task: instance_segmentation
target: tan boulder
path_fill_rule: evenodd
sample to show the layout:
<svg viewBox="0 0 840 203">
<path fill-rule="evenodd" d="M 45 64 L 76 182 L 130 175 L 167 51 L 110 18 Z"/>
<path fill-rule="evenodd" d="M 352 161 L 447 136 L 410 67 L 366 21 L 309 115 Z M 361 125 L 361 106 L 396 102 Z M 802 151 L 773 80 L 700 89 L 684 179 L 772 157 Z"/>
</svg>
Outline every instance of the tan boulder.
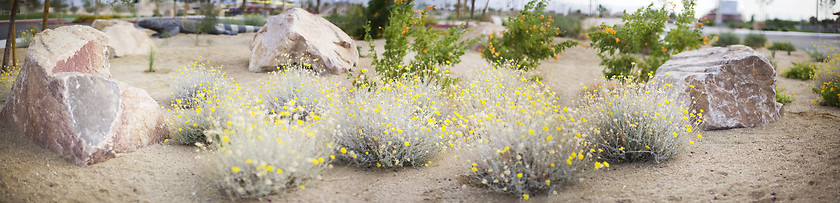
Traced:
<svg viewBox="0 0 840 203">
<path fill-rule="evenodd" d="M 685 52 L 675 55 L 658 69 L 652 80 L 659 84 L 668 83 L 678 88 L 673 88 L 693 101 L 692 109 L 698 112 L 703 109 L 703 128 L 708 130 L 747 127 L 755 127 L 772 122 L 780 118 L 782 105 L 775 100 L 775 71 L 766 57 L 750 48 L 742 45 L 734 45 L 727 47 L 714 47 Z"/>
<path fill-rule="evenodd" d="M 131 25 L 132 23 L 126 21 L 113 19 L 97 19 L 92 22 L 91 27 L 92 27 L 98 30 L 103 31 L 108 27 L 119 24 L 127 24 Z"/>
<path fill-rule="evenodd" d="M 359 53 L 356 47 L 355 41 L 340 29 L 320 16 L 313 15 L 301 8 L 293 8 L 283 14 L 271 17 L 266 24 L 257 33 L 250 46 L 251 54 L 249 62 L 249 71 L 258 72 L 271 71 L 284 64 L 292 64 L 302 60 L 311 62 L 316 70 L 336 74 L 346 73 L 356 66 L 359 60 Z"/>
<path fill-rule="evenodd" d="M 23 67 L 12 87 L 11 92 L 0 114 L 4 124 L 10 128 L 31 138 L 38 144 L 68 159 L 75 164 L 83 166 L 100 162 L 149 144 L 161 141 L 166 135 L 161 108 L 144 91 L 110 79 L 108 56 L 108 39 L 103 33 L 88 26 L 66 26 L 55 29 L 50 29 L 36 35 L 27 52 Z"/>
<path fill-rule="evenodd" d="M 110 46 L 112 49 L 112 55 L 116 57 L 122 57 L 128 55 L 148 55 L 155 44 L 153 42 L 147 33 L 139 29 L 135 28 L 133 24 L 127 23 L 117 23 L 117 24 L 104 28 L 103 32 L 110 40 Z"/>
</svg>

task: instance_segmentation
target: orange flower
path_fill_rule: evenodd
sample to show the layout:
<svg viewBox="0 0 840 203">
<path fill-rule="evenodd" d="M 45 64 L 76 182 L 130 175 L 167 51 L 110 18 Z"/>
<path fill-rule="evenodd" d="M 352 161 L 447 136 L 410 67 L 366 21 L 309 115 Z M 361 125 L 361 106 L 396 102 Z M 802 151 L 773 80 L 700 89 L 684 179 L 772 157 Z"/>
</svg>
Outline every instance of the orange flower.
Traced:
<svg viewBox="0 0 840 203">
<path fill-rule="evenodd" d="M 616 43 L 620 42 L 620 39 L 619 38 L 615 38 L 616 42 Z"/>
<path fill-rule="evenodd" d="M 662 50 L 663 53 L 667 52 L 667 50 L 663 45 Z"/>
</svg>

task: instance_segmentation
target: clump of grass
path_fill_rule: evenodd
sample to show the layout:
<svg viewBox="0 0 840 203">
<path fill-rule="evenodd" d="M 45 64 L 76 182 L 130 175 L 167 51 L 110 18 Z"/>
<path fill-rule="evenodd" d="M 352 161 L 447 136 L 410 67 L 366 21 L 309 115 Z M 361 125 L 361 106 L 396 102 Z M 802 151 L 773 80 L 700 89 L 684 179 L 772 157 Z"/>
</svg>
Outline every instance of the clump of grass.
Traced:
<svg viewBox="0 0 840 203">
<path fill-rule="evenodd" d="M 791 103 L 796 100 L 793 98 L 794 94 L 792 92 L 789 96 L 787 93 L 785 88 L 781 88 L 777 87 L 775 89 L 776 97 L 776 101 L 780 103 Z"/>
<path fill-rule="evenodd" d="M 149 67 L 148 72 L 155 72 L 154 67 L 154 63 L 155 59 L 156 51 L 154 47 L 150 45 L 149 62 Z"/>
<path fill-rule="evenodd" d="M 702 119 L 703 109 L 698 112 L 688 111 L 690 103 L 666 88 L 676 88 L 669 84 L 658 84 L 654 81 L 646 84 L 628 83 L 618 87 L 600 87 L 589 94 L 581 102 L 583 115 L 587 115 L 590 120 L 587 124 L 594 132 L 586 138 L 593 144 L 599 158 L 612 162 L 653 161 L 657 163 L 663 160 L 675 157 L 683 151 L 685 143 L 694 144 L 694 140 L 700 139 L 701 135 L 695 131 Z"/>
<path fill-rule="evenodd" d="M 764 47 L 767 41 L 765 34 L 761 33 L 750 33 L 745 36 L 744 41 L 744 45 L 749 46 L 755 49 Z"/>
<path fill-rule="evenodd" d="M 829 59 L 819 64 L 820 68 L 818 68 L 814 77 L 815 85 L 814 92 L 818 94 L 820 98 L 814 100 L 814 104 L 819 102 L 822 105 L 840 107 L 840 67 L 840 60 L 840 53 L 834 53 Z"/>
<path fill-rule="evenodd" d="M 243 22 L 245 25 L 258 26 L 264 26 L 266 23 L 266 18 L 259 14 L 248 14 L 243 16 Z"/>
<path fill-rule="evenodd" d="M 731 45 L 735 45 L 740 43 L 740 37 L 737 35 L 733 33 L 721 33 L 717 38 L 717 39 L 713 44 L 713 46 L 721 47 L 725 47 Z"/>
<path fill-rule="evenodd" d="M 586 119 L 578 117 L 574 109 L 562 108 L 557 105 L 557 99 L 547 86 L 538 81 L 530 82 L 521 72 L 504 69 L 490 69 L 476 72 L 473 77 L 458 93 L 457 102 L 463 104 L 456 114 L 459 126 L 466 137 L 463 166 L 467 169 L 469 180 L 476 184 L 482 185 L 499 192 L 512 193 L 526 199 L 535 194 L 554 191 L 560 186 L 576 180 L 578 175 L 589 167 L 593 167 L 591 159 L 592 153 L 585 141 L 587 133 L 580 130 Z M 609 167 L 609 162 L 595 162 L 594 168 Z"/>
<path fill-rule="evenodd" d="M 191 66 L 187 66 L 183 67 L 178 75 L 172 78 L 175 83 L 172 90 L 171 103 L 172 109 L 168 109 L 170 116 L 167 120 L 171 138 L 176 142 L 182 144 L 193 144 L 198 143 L 202 145 L 214 143 L 219 138 L 208 137 L 204 132 L 213 126 L 224 122 L 223 116 L 227 115 L 226 110 L 235 107 L 233 102 L 229 102 L 237 96 L 232 94 L 239 93 L 241 88 L 236 82 L 231 79 L 224 78 L 225 73 L 220 68 L 206 67 L 202 64 L 195 63 Z"/>
<path fill-rule="evenodd" d="M 273 72 L 270 78 L 266 80 L 260 88 L 267 90 L 261 96 L 261 100 L 264 106 L 264 109 L 274 115 L 279 115 L 285 118 L 292 120 L 306 119 L 310 114 L 317 115 L 324 114 L 329 107 L 335 104 L 335 99 L 340 95 L 334 91 L 338 84 L 327 81 L 318 77 L 316 72 L 296 66 L 289 66 L 285 69 Z"/>
<path fill-rule="evenodd" d="M 772 56 L 775 57 L 775 52 L 778 51 L 786 51 L 788 56 L 789 55 L 790 55 L 792 51 L 796 51 L 796 49 L 794 45 L 791 44 L 793 43 L 787 42 L 773 42 L 772 45 L 767 49 L 771 50 Z"/>
<path fill-rule="evenodd" d="M 208 177 L 214 185 L 229 196 L 239 198 L 259 198 L 267 195 L 299 189 L 303 189 L 314 180 L 318 180 L 323 169 L 331 167 L 330 163 L 335 157 L 331 155 L 333 151 L 333 142 L 328 132 L 330 125 L 319 119 L 315 119 L 311 122 L 298 121 L 290 123 L 266 113 L 258 106 L 244 107 L 231 109 L 227 123 L 215 126 L 206 132 L 220 138 L 220 147 L 211 151 L 206 157 L 204 168 L 208 172 Z M 242 102 L 249 103 L 250 99 L 243 99 Z"/>
<path fill-rule="evenodd" d="M 342 161 L 360 167 L 418 167 L 428 165 L 435 156 L 443 151 L 446 143 L 454 135 L 454 125 L 449 117 L 448 103 L 445 95 L 441 89 L 432 83 L 425 83 L 416 78 L 413 80 L 391 80 L 383 84 L 373 91 L 362 89 L 350 90 L 354 93 L 345 104 L 333 109 L 331 116 L 336 120 L 337 124 L 333 133 L 335 137 L 338 150 L 335 156 Z"/>
<path fill-rule="evenodd" d="M 809 80 L 814 77 L 816 70 L 816 66 L 806 61 L 801 62 L 792 62 L 792 66 L 783 72 L 782 75 L 787 78 L 805 80 Z"/>
</svg>

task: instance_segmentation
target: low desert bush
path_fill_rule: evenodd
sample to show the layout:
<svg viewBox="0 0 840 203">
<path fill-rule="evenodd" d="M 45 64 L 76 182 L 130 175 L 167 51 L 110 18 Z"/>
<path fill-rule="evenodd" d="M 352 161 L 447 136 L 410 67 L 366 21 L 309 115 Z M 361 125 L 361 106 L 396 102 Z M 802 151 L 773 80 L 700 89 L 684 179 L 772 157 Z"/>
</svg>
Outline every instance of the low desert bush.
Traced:
<svg viewBox="0 0 840 203">
<path fill-rule="evenodd" d="M 669 19 L 669 9 L 664 5 L 657 10 L 652 3 L 647 7 L 639 9 L 633 13 L 625 14 L 622 18 L 622 23 L 612 26 L 601 24 L 598 31 L 589 33 L 587 37 L 592 41 L 591 46 L 598 50 L 601 60 L 600 64 L 605 66 L 603 73 L 607 79 L 633 77 L 638 82 L 648 81 L 660 66 L 670 59 L 670 56 L 687 50 L 696 49 L 702 45 L 709 43 L 708 36 L 702 36 L 702 30 L 703 24 L 694 24 L 698 21 L 694 17 L 694 1 L 684 1 L 684 10 L 677 15 L 676 19 L 672 19 L 676 27 L 671 29 L 666 33 L 665 24 Z"/>
<path fill-rule="evenodd" d="M 575 38 L 579 37 L 583 31 L 582 24 L 582 18 L 575 16 L 551 15 L 552 20 L 553 18 L 552 26 L 558 28 L 559 28 L 559 32 L 556 36 L 565 37 L 571 37 Z"/>
<path fill-rule="evenodd" d="M 331 118 L 336 120 L 336 126 L 333 133 L 337 147 L 336 157 L 343 162 L 362 167 L 418 167 L 428 165 L 433 158 L 444 150 L 448 140 L 453 136 L 455 127 L 450 117 L 450 103 L 442 90 L 433 84 L 416 80 L 392 80 L 373 91 L 355 89 L 345 105 L 334 108 Z"/>
<path fill-rule="evenodd" d="M 554 43 L 554 36 L 561 34 L 560 28 L 552 28 L 551 24 L 555 21 L 551 17 L 543 12 L 548 3 L 546 0 L 530 0 L 522 11 L 515 17 L 509 18 L 504 24 L 506 31 L 499 36 L 492 34 L 488 36 L 488 40 L 487 48 L 483 50 L 481 54 L 484 59 L 491 64 L 497 67 L 503 67 L 521 70 L 531 70 L 539 66 L 540 60 L 544 60 L 562 53 L 567 48 L 578 45 L 576 41 L 568 40 L 558 43 Z"/>
<path fill-rule="evenodd" d="M 776 97 L 776 101 L 780 103 L 791 103 L 796 100 L 793 98 L 794 94 L 792 92 L 789 96 L 787 93 L 785 88 L 781 88 L 777 87 L 775 89 Z"/>
<path fill-rule="evenodd" d="M 818 94 L 820 98 L 814 100 L 814 104 L 819 102 L 822 105 L 840 107 L 840 67 L 840 53 L 833 53 L 830 59 L 819 64 L 816 72 L 814 76 L 815 86 L 814 91 Z"/>
<path fill-rule="evenodd" d="M 362 27 L 366 24 L 366 20 L 364 17 L 364 10 L 365 8 L 360 5 L 356 5 L 349 8 L 347 12 L 343 15 L 336 12 L 324 18 L 329 21 L 338 27 L 350 36 L 356 39 L 364 39 L 365 31 Z"/>
<path fill-rule="evenodd" d="M 391 9 L 389 21 L 382 29 L 382 37 L 386 39 L 385 50 L 381 55 L 377 54 L 374 48 L 371 23 L 365 25 L 365 39 L 370 47 L 370 57 L 373 58 L 372 64 L 379 76 L 379 80 L 369 80 L 373 78 L 365 75 L 366 70 L 363 69 L 361 73 L 348 75 L 353 81 L 354 86 L 369 89 L 374 88 L 377 84 L 405 78 L 414 79 L 418 78 L 424 82 L 432 82 L 442 87 L 449 87 L 455 80 L 449 77 L 449 72 L 446 68 L 461 61 L 460 58 L 464 53 L 470 41 L 457 41 L 464 32 L 452 27 L 442 35 L 436 34 L 431 27 L 424 27 L 423 22 L 426 17 L 426 13 L 435 8 L 429 7 L 416 13 L 419 17 L 415 17 L 414 4 L 409 1 L 398 0 Z M 408 64 L 404 63 L 404 58 L 410 51 L 414 52 L 415 56 Z M 413 41 L 408 37 L 414 37 Z"/>
<path fill-rule="evenodd" d="M 736 34 L 729 32 L 725 33 L 721 33 L 718 37 L 718 38 L 713 44 L 713 46 L 722 47 L 727 47 L 725 46 L 740 44 L 740 37 Z"/>
<path fill-rule="evenodd" d="M 71 22 L 76 23 L 89 23 L 94 21 L 98 19 L 103 19 L 107 20 L 114 19 L 119 19 L 123 17 L 119 15 L 81 15 L 77 17 Z"/>
<path fill-rule="evenodd" d="M 788 42 L 773 42 L 771 46 L 767 48 L 772 51 L 772 56 L 775 57 L 775 52 L 778 51 L 786 51 L 788 56 L 789 55 L 790 55 L 792 51 L 796 51 L 796 49 L 794 45 L 792 43 Z"/>
<path fill-rule="evenodd" d="M 469 180 L 478 185 L 482 185 L 499 192 L 512 193 L 526 199 L 535 194 L 554 191 L 557 187 L 576 180 L 578 176 L 589 167 L 593 167 L 591 159 L 592 153 L 585 141 L 588 133 L 578 130 L 586 120 L 577 116 L 575 109 L 561 108 L 557 105 L 557 99 L 553 92 L 549 91 L 547 86 L 539 82 L 530 82 L 518 71 L 498 68 L 478 71 L 473 76 L 457 94 L 457 102 L 463 104 L 456 114 L 460 130 L 466 136 L 464 146 L 466 150 L 461 158 L 461 163 L 467 171 Z M 608 163 L 595 162 L 593 168 L 608 167 Z"/>
<path fill-rule="evenodd" d="M 241 88 L 232 80 L 224 78 L 225 74 L 220 68 L 207 67 L 203 64 L 194 63 L 192 66 L 184 66 L 178 74 L 171 79 L 176 82 L 172 85 L 171 108 L 167 110 L 170 115 L 167 121 L 171 139 L 179 144 L 206 144 L 215 143 L 216 139 L 212 139 L 206 136 L 205 132 L 215 124 L 223 123 L 222 116 L 227 114 L 225 110 L 232 107 L 230 101 Z"/>
<path fill-rule="evenodd" d="M 587 115 L 589 129 L 594 129 L 591 135 L 586 138 L 592 143 L 597 156 L 601 159 L 614 162 L 653 161 L 657 163 L 676 156 L 683 151 L 685 143 L 694 144 L 694 140 L 700 139 L 701 135 L 695 131 L 702 120 L 703 112 L 689 112 L 690 100 L 686 101 L 667 88 L 677 88 L 670 84 L 658 84 L 656 80 L 649 83 L 625 83 L 612 89 L 602 86 L 587 95 L 581 103 L 583 107 L 581 111 L 582 115 Z"/>
<path fill-rule="evenodd" d="M 204 168 L 211 183 L 229 196 L 237 198 L 258 198 L 268 195 L 298 189 L 304 189 L 311 181 L 320 179 L 321 172 L 330 165 L 332 159 L 333 143 L 328 133 L 330 125 L 320 119 L 315 119 L 311 122 L 297 122 L 289 123 L 266 113 L 257 107 L 248 108 L 244 107 L 230 110 L 225 124 L 215 126 L 206 132 L 211 135 L 220 138 L 220 146 L 216 149 L 210 149 L 210 153 L 204 156 Z"/>
<path fill-rule="evenodd" d="M 267 21 L 262 15 L 256 14 L 245 14 L 247 15 L 243 15 L 243 24 L 247 25 L 256 26 L 264 26 Z"/>
<path fill-rule="evenodd" d="M 744 45 L 752 47 L 754 49 L 765 47 L 766 42 L 767 44 L 767 39 L 764 33 L 750 33 L 745 36 L 744 41 Z"/>
<path fill-rule="evenodd" d="M 341 95 L 335 91 L 339 85 L 319 77 L 315 71 L 306 69 L 299 66 L 287 66 L 287 68 L 270 73 L 271 77 L 264 81 L 260 88 L 266 90 L 260 94 L 260 103 L 262 103 L 264 111 L 272 115 L 277 115 L 283 118 L 288 118 L 289 122 L 296 120 L 304 120 L 311 115 L 314 116 L 323 115 L 331 106 L 335 105 L 336 99 Z"/>
<path fill-rule="evenodd" d="M 816 70 L 816 66 L 806 61 L 801 62 L 792 62 L 792 67 L 789 68 L 782 73 L 782 76 L 788 78 L 804 80 L 809 80 L 814 77 Z"/>
</svg>

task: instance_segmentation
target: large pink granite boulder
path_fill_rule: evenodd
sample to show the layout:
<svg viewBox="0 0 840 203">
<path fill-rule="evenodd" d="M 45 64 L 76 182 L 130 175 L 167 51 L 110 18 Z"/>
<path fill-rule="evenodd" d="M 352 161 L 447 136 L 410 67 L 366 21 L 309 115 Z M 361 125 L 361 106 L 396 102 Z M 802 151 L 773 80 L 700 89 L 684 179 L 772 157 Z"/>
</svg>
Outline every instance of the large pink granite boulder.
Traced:
<svg viewBox="0 0 840 203">
<path fill-rule="evenodd" d="M 780 118 L 782 105 L 775 100 L 775 71 L 766 57 L 750 48 L 742 45 L 734 45 L 727 47 L 714 47 L 685 52 L 675 55 L 658 69 L 652 80 L 660 84 L 667 83 L 674 85 L 676 89 L 693 100 L 692 109 L 698 111 L 703 110 L 704 122 L 703 127 L 708 130 L 758 126 L 772 122 Z"/>
<path fill-rule="evenodd" d="M 65 157 L 75 164 L 82 166 L 93 164 L 118 156 L 119 154 L 133 151 L 140 147 L 161 141 L 167 135 L 161 110 L 156 103 L 144 90 L 131 87 L 127 84 L 110 79 L 108 56 L 108 39 L 103 33 L 88 26 L 65 26 L 51 30 L 47 30 L 35 36 L 27 52 L 23 68 L 13 84 L 11 92 L 0 114 L 6 126 L 30 137 L 38 144 Z"/>
<path fill-rule="evenodd" d="M 314 15 L 300 8 L 293 8 L 283 14 L 271 17 L 266 24 L 257 33 L 250 46 L 251 54 L 248 67 L 249 71 L 256 72 L 274 71 L 279 66 L 296 63 L 302 59 L 314 64 L 315 70 L 337 74 L 346 73 L 356 66 L 359 60 L 359 53 L 356 47 L 355 41 L 340 29 L 322 17 Z"/>
</svg>

